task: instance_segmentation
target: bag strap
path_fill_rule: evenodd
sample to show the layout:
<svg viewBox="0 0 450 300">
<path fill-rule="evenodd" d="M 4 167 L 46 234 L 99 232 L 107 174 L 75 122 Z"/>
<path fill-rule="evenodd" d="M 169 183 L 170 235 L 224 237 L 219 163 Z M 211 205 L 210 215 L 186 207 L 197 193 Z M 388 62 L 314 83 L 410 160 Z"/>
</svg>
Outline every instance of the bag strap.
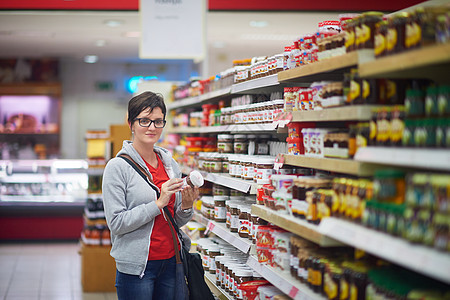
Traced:
<svg viewBox="0 0 450 300">
<path fill-rule="evenodd" d="M 163 209 L 163 214 L 166 220 L 169 218 L 170 222 L 168 222 L 171 232 L 174 244 L 176 259 L 176 263 L 181 263 L 180 251 L 178 245 L 174 231 L 174 227 L 178 235 L 180 235 L 179 228 L 175 222 L 169 211 L 166 205 Z M 133 159 L 129 155 L 125 154 L 118 155 L 134 168 L 138 174 L 153 188 L 157 194 L 158 199 L 160 197 L 160 193 L 155 186 L 151 184 L 152 180 L 146 171 L 142 167 L 135 163 Z"/>
</svg>

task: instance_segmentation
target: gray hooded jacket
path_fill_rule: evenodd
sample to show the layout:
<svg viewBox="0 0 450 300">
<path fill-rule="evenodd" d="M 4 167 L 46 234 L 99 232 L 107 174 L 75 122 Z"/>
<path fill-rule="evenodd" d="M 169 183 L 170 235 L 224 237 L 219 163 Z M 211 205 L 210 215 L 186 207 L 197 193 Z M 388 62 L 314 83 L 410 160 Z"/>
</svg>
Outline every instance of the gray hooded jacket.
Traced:
<svg viewBox="0 0 450 300">
<path fill-rule="evenodd" d="M 127 154 L 153 178 L 144 161 L 132 145 L 132 141 L 124 141 L 123 147 L 116 156 L 108 162 L 104 170 L 102 188 L 104 207 L 107 224 L 111 232 L 111 239 L 112 243 L 111 256 L 115 259 L 117 270 L 123 273 L 143 276 L 147 261 L 151 242 L 150 238 L 152 231 L 155 217 L 161 213 L 155 202 L 158 198 L 155 190 L 124 160 L 118 156 L 122 154 Z M 161 159 L 169 178 L 181 178 L 181 171 L 168 150 L 155 146 L 154 150 Z M 179 227 L 183 226 L 192 218 L 193 212 L 182 212 L 181 207 L 181 192 L 176 193 L 174 208 L 175 220 Z M 184 234 L 185 245 L 190 246 L 190 239 Z"/>
</svg>

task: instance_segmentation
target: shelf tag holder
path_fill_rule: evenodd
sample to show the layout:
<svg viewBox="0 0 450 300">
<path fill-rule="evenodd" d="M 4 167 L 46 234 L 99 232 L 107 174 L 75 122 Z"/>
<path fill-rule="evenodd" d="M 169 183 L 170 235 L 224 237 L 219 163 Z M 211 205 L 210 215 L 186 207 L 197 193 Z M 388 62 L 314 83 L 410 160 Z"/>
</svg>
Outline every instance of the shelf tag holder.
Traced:
<svg viewBox="0 0 450 300">
<path fill-rule="evenodd" d="M 284 154 L 280 153 L 281 154 L 278 154 L 275 160 L 274 167 L 274 169 L 278 171 L 280 169 L 283 167 L 285 159 Z"/>
<path fill-rule="evenodd" d="M 279 128 L 283 128 L 292 121 L 292 113 L 290 112 L 283 112 L 279 114 L 277 119 L 278 126 Z"/>
</svg>

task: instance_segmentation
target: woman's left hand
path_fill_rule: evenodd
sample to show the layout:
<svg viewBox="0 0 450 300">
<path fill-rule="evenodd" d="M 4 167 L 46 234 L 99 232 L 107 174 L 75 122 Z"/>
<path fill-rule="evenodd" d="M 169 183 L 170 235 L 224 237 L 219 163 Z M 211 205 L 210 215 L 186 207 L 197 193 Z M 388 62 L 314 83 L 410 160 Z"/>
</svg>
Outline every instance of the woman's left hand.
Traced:
<svg viewBox="0 0 450 300">
<path fill-rule="evenodd" d="M 194 202 L 199 196 L 199 190 L 197 187 L 193 188 L 189 186 L 187 186 L 181 191 L 182 197 L 182 202 L 181 209 L 187 209 L 192 208 Z"/>
</svg>

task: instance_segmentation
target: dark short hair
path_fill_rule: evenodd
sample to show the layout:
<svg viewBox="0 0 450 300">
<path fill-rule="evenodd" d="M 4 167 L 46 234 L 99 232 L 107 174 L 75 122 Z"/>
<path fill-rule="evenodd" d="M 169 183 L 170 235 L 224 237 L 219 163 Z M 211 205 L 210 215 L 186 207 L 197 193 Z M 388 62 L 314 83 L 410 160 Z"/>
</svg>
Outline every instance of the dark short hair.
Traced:
<svg viewBox="0 0 450 300">
<path fill-rule="evenodd" d="M 166 115 L 166 108 L 162 94 L 158 94 L 148 91 L 146 91 L 130 99 L 128 105 L 128 122 L 133 123 L 134 121 L 141 112 L 149 108 L 151 113 L 153 109 L 159 107 L 164 115 L 164 119 Z"/>
</svg>

